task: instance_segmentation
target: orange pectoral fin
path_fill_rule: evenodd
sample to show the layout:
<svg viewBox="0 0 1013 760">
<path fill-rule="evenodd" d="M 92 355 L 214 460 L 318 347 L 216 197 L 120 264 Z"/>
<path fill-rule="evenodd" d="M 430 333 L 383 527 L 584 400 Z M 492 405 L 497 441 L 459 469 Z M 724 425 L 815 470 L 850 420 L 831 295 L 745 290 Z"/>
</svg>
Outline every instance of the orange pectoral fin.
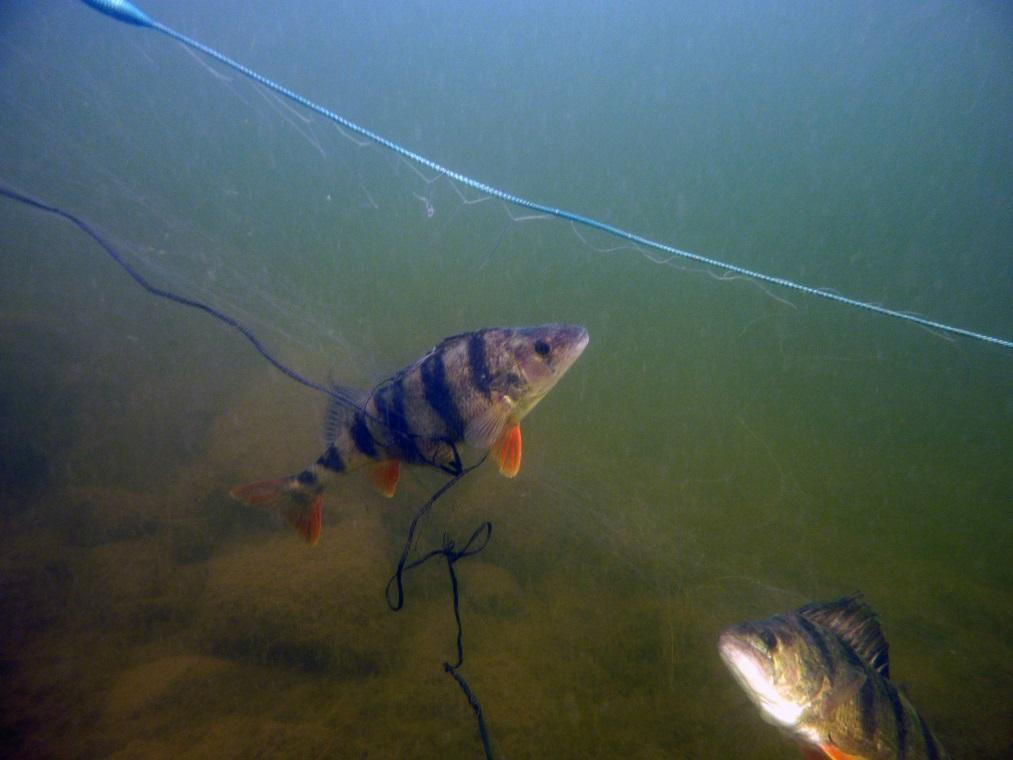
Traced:
<svg viewBox="0 0 1013 760">
<path fill-rule="evenodd" d="M 505 476 L 511 478 L 517 475 L 520 468 L 522 455 L 522 440 L 520 427 L 519 423 L 511 423 L 505 428 L 495 443 L 492 449 L 497 461 L 500 473 Z"/>
<path fill-rule="evenodd" d="M 371 479 L 374 486 L 380 493 L 389 498 L 395 495 L 397 484 L 399 480 L 400 470 L 400 461 L 395 459 L 380 462 L 372 466 L 370 473 Z"/>
</svg>

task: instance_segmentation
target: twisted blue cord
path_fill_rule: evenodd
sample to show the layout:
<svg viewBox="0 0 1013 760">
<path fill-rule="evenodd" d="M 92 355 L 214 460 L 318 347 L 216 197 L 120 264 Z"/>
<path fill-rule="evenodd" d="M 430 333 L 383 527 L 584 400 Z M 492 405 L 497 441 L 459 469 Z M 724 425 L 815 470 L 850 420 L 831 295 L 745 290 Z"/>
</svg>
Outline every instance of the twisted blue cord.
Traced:
<svg viewBox="0 0 1013 760">
<path fill-rule="evenodd" d="M 514 195 L 459 173 L 352 122 L 322 106 L 250 69 L 221 53 L 150 18 L 127 0 L 83 0 L 89 5 L 121 21 L 157 30 L 186 46 L 202 53 L 311 111 L 316 113 L 412 162 L 466 186 L 510 204 L 597 230 L 646 248 L 745 276 L 756 280 L 817 297 L 917 324 L 928 328 L 1013 349 L 1013 340 L 992 336 L 866 302 L 680 249 L 630 232 L 587 216 L 548 206 Z"/>
</svg>

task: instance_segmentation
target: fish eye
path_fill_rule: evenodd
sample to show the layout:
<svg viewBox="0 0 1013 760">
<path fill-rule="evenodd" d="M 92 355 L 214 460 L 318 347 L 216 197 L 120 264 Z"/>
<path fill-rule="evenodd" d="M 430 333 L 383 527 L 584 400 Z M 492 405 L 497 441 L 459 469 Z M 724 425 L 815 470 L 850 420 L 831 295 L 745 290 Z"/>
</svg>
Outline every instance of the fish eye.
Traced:
<svg viewBox="0 0 1013 760">
<path fill-rule="evenodd" d="M 764 629 L 760 631 L 759 636 L 761 640 L 769 652 L 776 651 L 778 642 L 776 636 L 769 630 Z"/>
<path fill-rule="evenodd" d="M 542 339 L 540 339 L 535 342 L 534 347 L 535 352 L 541 356 L 545 356 L 549 354 L 550 350 L 549 343 Z"/>
</svg>

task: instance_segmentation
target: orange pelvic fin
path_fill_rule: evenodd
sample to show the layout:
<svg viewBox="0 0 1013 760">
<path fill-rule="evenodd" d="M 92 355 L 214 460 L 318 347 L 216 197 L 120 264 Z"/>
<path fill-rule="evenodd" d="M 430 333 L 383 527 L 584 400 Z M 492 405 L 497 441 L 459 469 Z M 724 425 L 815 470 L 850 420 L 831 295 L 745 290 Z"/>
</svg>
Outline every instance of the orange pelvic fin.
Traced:
<svg viewBox="0 0 1013 760">
<path fill-rule="evenodd" d="M 519 423 L 510 423 L 505 428 L 492 447 L 501 474 L 511 478 L 517 475 L 520 468 L 522 455 L 522 437 Z"/>
<path fill-rule="evenodd" d="M 800 744 L 799 747 L 804 760 L 825 760 L 826 756 L 822 750 L 818 747 L 806 744 L 807 745 Z"/>
<path fill-rule="evenodd" d="M 389 498 L 395 495 L 396 489 L 400 474 L 400 460 L 392 459 L 380 462 L 373 465 L 370 470 L 370 476 L 373 484 L 379 493 Z"/>
<path fill-rule="evenodd" d="M 263 507 L 281 516 L 310 544 L 316 544 L 319 539 L 322 525 L 322 494 L 296 490 L 292 488 L 293 478 L 259 481 L 236 487 L 229 493 L 233 498 L 248 505 Z"/>
<path fill-rule="evenodd" d="M 832 760 L 862 760 L 862 758 L 842 751 L 837 747 L 831 744 L 818 745 L 825 755 Z"/>
</svg>

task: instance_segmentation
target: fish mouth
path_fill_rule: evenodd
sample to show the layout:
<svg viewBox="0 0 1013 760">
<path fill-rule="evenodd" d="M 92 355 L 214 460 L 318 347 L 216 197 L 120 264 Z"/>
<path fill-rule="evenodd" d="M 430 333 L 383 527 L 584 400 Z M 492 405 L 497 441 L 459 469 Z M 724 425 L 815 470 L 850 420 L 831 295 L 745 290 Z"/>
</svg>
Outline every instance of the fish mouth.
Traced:
<svg viewBox="0 0 1013 760">
<path fill-rule="evenodd" d="M 770 659 L 747 640 L 743 639 L 734 628 L 721 633 L 718 644 L 719 654 L 741 687 L 760 710 L 765 720 L 786 727 L 792 727 L 798 722 L 804 707 L 780 694 L 773 680 Z"/>
<path fill-rule="evenodd" d="M 583 352 L 589 342 L 589 333 L 585 327 L 578 325 L 559 325 L 555 327 L 557 345 L 562 349 L 560 356 L 556 358 L 555 371 L 560 375 L 566 372 Z"/>
<path fill-rule="evenodd" d="M 576 332 L 577 336 L 575 350 L 578 356 L 580 355 L 589 343 L 589 334 L 586 328 L 582 326 L 576 326 L 573 328 Z"/>
<path fill-rule="evenodd" d="M 754 690 L 751 684 L 765 672 L 764 664 L 758 652 L 750 645 L 737 636 L 733 630 L 729 630 L 722 633 L 719 639 L 718 646 L 719 654 L 726 665 L 740 683 L 749 691 Z"/>
</svg>

